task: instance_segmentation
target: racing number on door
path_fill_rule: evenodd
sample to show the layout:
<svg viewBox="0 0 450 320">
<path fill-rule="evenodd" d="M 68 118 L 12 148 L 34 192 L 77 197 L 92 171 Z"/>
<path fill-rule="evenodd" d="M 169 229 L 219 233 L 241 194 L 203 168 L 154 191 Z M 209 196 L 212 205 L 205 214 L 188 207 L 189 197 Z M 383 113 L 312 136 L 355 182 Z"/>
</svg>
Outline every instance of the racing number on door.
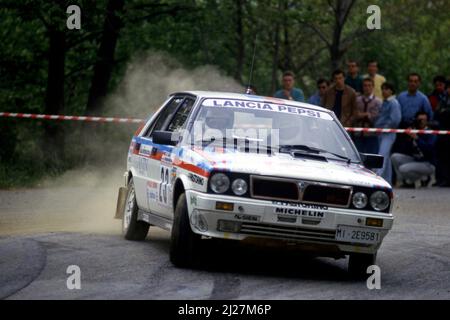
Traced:
<svg viewBox="0 0 450 320">
<path fill-rule="evenodd" d="M 159 188 L 159 202 L 164 205 L 168 205 L 168 187 L 170 183 L 169 178 L 169 168 L 167 167 L 162 166 L 161 169 L 160 174 L 161 182 Z"/>
</svg>

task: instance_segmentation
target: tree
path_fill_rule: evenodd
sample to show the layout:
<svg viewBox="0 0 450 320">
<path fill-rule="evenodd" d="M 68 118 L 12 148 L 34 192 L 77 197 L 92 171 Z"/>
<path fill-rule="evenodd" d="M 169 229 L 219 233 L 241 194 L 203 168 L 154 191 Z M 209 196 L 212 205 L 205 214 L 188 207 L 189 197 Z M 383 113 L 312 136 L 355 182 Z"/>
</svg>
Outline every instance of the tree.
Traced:
<svg viewBox="0 0 450 320">
<path fill-rule="evenodd" d="M 102 102 L 108 91 L 108 86 L 114 65 L 114 55 L 119 35 L 120 30 L 122 27 L 121 14 L 123 13 L 124 5 L 124 0 L 109 0 L 107 4 L 102 36 L 97 55 L 97 59 L 94 68 L 94 73 L 92 78 L 86 110 L 86 114 L 101 114 Z"/>
</svg>

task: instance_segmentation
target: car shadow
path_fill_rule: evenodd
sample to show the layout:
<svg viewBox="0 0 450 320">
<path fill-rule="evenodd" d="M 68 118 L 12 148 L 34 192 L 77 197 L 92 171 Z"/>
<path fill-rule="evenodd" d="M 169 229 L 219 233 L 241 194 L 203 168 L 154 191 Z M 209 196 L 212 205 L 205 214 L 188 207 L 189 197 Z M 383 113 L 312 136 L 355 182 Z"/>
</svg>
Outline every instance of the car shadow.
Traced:
<svg viewBox="0 0 450 320">
<path fill-rule="evenodd" d="M 272 277 L 279 277 L 301 279 L 336 281 L 340 282 L 345 281 L 356 281 L 347 273 L 347 259 L 337 260 L 330 258 L 319 258 L 293 248 L 280 248 L 249 246 L 242 246 L 238 242 L 230 241 L 216 241 L 212 240 L 203 247 L 201 253 L 198 258 L 195 268 L 209 272 L 234 273 Z"/>
<path fill-rule="evenodd" d="M 287 247 L 268 247 L 249 245 L 242 245 L 239 241 L 221 240 L 212 239 L 202 241 L 201 250 L 195 260 L 195 265 L 190 269 L 215 273 L 235 273 L 243 275 L 250 275 L 270 277 L 280 277 L 298 279 L 321 280 L 341 282 L 355 282 L 360 281 L 351 277 L 347 270 L 347 259 L 337 259 L 313 256 L 295 248 Z M 166 252 L 169 256 L 170 240 L 165 237 L 152 236 L 147 238 L 146 242 L 151 243 L 153 248 L 161 252 Z"/>
</svg>

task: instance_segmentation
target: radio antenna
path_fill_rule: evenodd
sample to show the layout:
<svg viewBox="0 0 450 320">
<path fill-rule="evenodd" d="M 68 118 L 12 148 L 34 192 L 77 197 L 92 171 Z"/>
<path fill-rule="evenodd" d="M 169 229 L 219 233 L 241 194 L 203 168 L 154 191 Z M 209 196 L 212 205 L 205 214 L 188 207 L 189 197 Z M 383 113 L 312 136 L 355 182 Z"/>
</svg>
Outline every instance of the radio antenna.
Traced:
<svg viewBox="0 0 450 320">
<path fill-rule="evenodd" d="M 255 35 L 255 39 L 253 55 L 252 60 L 250 72 L 249 82 L 248 83 L 247 88 L 245 93 L 248 94 L 252 94 L 252 82 L 254 65 L 256 52 L 257 40 L 257 35 Z"/>
</svg>

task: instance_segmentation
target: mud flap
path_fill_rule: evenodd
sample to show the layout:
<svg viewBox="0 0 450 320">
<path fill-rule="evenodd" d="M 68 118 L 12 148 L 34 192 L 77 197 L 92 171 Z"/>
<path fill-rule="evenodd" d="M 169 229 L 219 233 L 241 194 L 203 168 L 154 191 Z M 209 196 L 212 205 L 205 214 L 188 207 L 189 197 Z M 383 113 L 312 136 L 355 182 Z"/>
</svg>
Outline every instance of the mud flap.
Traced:
<svg viewBox="0 0 450 320">
<path fill-rule="evenodd" d="M 114 218 L 117 219 L 122 219 L 123 217 L 125 206 L 128 189 L 127 187 L 120 187 L 119 189 L 117 203 L 116 212 Z"/>
</svg>

